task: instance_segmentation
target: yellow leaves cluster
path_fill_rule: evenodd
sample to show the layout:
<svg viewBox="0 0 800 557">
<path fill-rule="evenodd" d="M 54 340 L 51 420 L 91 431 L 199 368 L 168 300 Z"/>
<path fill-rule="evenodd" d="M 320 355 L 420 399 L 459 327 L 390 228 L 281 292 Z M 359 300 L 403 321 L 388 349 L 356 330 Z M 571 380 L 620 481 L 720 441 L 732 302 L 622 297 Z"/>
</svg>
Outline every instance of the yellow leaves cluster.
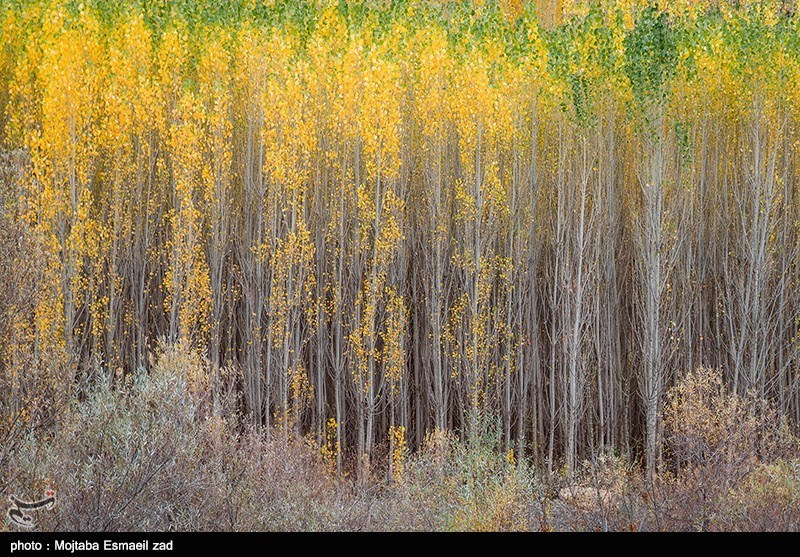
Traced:
<svg viewBox="0 0 800 557">
<path fill-rule="evenodd" d="M 309 96 L 311 91 L 309 67 L 306 63 L 292 63 L 293 52 L 286 43 L 277 43 L 268 50 L 266 63 L 267 75 L 262 97 L 261 109 L 265 119 L 264 134 L 265 155 L 264 168 L 272 181 L 288 189 L 290 193 L 299 191 L 308 177 L 308 161 L 316 146 L 315 120 Z"/>
<path fill-rule="evenodd" d="M 167 297 L 165 301 L 167 311 L 179 317 L 181 336 L 204 336 L 208 331 L 208 313 L 210 308 L 211 290 L 208 266 L 203 249 L 202 233 L 204 216 L 200 202 L 202 198 L 202 130 L 205 120 L 205 112 L 201 101 L 190 91 L 183 91 L 179 97 L 174 120 L 170 125 L 167 143 L 173 162 L 173 174 L 172 209 L 168 217 L 173 232 L 170 241 L 170 267 L 166 277 Z"/>
<path fill-rule="evenodd" d="M 356 41 L 346 55 L 344 73 L 345 106 L 349 106 L 355 116 L 358 137 L 363 147 L 367 176 L 380 180 L 382 176 L 388 179 L 394 178 L 399 170 L 400 160 L 401 116 L 400 103 L 402 96 L 399 66 L 386 56 L 386 48 L 376 49 L 368 49 L 362 41 Z"/>
<path fill-rule="evenodd" d="M 102 146 L 111 151 L 130 148 L 131 134 L 143 135 L 147 129 L 155 125 L 156 119 L 153 113 L 158 105 L 151 77 L 152 42 L 141 16 L 132 16 L 126 21 L 122 22 L 112 30 L 103 71 L 105 77 L 102 89 L 104 120 L 100 131 Z"/>
<path fill-rule="evenodd" d="M 313 312 L 312 300 L 316 284 L 314 269 L 315 246 L 311 240 L 310 232 L 301 221 L 296 230 L 288 233 L 285 238 L 279 240 L 273 257 L 271 261 L 272 275 L 270 296 L 271 320 L 274 337 L 284 344 L 288 343 L 292 323 L 298 312 Z"/>
<path fill-rule="evenodd" d="M 156 51 L 155 83 L 158 91 L 157 101 L 162 110 L 159 120 L 160 125 L 158 129 L 165 130 L 167 123 L 166 118 L 176 105 L 184 84 L 184 71 L 188 56 L 187 31 L 183 26 L 176 24 L 163 34 L 159 45 Z"/>
<path fill-rule="evenodd" d="M 233 105 L 231 95 L 230 54 L 223 44 L 225 37 L 219 40 L 213 40 L 207 43 L 198 65 L 199 97 L 203 99 L 205 116 L 205 142 L 209 155 L 204 161 L 203 181 L 206 185 L 206 198 L 209 203 L 225 193 L 225 188 L 219 186 L 230 180 L 232 155 L 231 144 L 233 129 L 232 119 Z"/>
<path fill-rule="evenodd" d="M 388 266 L 392 259 L 393 255 L 397 253 L 399 244 L 404 238 L 404 223 L 405 203 L 403 199 L 397 196 L 393 189 L 387 189 L 382 204 L 382 210 L 383 214 L 379 230 L 377 231 L 376 246 L 376 259 L 375 263 L 380 270 Z"/>
<path fill-rule="evenodd" d="M 388 381 L 390 397 L 394 399 L 399 395 L 400 385 L 405 375 L 406 363 L 406 340 L 408 320 L 408 311 L 404 297 L 398 294 L 397 289 L 393 287 L 388 287 L 386 292 L 387 302 L 387 319 L 386 328 L 383 334 L 384 340 L 384 348 L 381 356 L 384 362 L 385 376 Z"/>
<path fill-rule="evenodd" d="M 341 445 L 338 436 L 338 425 L 335 418 L 330 418 L 326 421 L 325 428 L 325 439 L 320 450 L 323 460 L 331 469 L 335 469 L 339 455 L 341 451 Z"/>
<path fill-rule="evenodd" d="M 422 127 L 423 135 L 429 142 L 442 141 L 444 136 L 451 106 L 448 96 L 447 86 L 452 78 L 453 68 L 453 61 L 448 51 L 446 33 L 440 29 L 417 31 L 413 38 L 414 43 L 420 45 L 418 49 L 418 69 L 415 73 L 415 110 Z"/>
<path fill-rule="evenodd" d="M 289 416 L 294 427 L 299 426 L 303 411 L 310 405 L 314 398 L 314 391 L 308 380 L 308 375 L 304 365 L 301 363 L 290 370 L 289 379 L 289 397 L 291 405 Z"/>
<path fill-rule="evenodd" d="M 392 476 L 395 481 L 402 481 L 404 470 L 404 465 L 409 451 L 406 439 L 406 430 L 405 426 L 390 426 L 388 433 L 390 452 Z"/>
</svg>

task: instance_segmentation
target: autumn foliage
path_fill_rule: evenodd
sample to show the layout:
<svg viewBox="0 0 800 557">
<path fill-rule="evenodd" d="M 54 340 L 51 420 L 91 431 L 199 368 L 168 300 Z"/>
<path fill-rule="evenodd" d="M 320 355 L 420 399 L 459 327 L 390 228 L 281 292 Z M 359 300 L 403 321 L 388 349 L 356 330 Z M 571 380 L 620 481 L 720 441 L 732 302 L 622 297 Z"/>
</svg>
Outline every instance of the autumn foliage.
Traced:
<svg viewBox="0 0 800 557">
<path fill-rule="evenodd" d="M 800 158 L 800 18 L 787 1 L 563 1 L 176 0 L 9 0 L 0 9 L 0 466 L 35 432 L 104 422 L 103 407 L 146 418 L 136 398 L 170 391 L 158 368 L 168 367 L 196 413 L 227 422 L 223 452 L 251 442 L 261 450 L 321 450 L 320 471 L 355 477 L 358 490 L 383 477 L 408 501 L 420 495 L 400 480 L 413 473 L 416 454 L 427 467 L 456 438 L 480 456 L 488 443 L 507 463 L 496 483 L 447 492 L 465 508 L 462 514 L 419 526 L 528 528 L 533 506 L 549 518 L 551 496 L 564 486 L 531 484 L 518 466 L 578 483 L 609 467 L 619 479 L 640 464 L 651 488 L 669 475 L 699 495 L 714 475 L 714 503 L 701 503 L 700 527 L 718 525 L 709 508 L 753 482 L 778 494 L 794 488 L 769 474 L 791 467 L 784 443 L 800 422 Z M 209 449 L 213 435 L 186 417 L 186 458 Z M 645 504 L 630 491 L 626 528 Z M 585 528 L 612 524 L 605 512 L 583 521 Z M 150 427 L 154 433 L 161 425 L 131 418 L 119 428 Z M 472 516 L 468 509 L 495 508 L 495 519 Z M 69 527 L 134 527 L 113 521 Z M 120 453 L 106 462 L 112 468 L 128 458 Z M 687 375 L 699 369 L 722 370 L 716 375 Z M 138 497 L 138 483 L 118 497 Z M 163 402 L 180 413 L 183 399 Z"/>
</svg>

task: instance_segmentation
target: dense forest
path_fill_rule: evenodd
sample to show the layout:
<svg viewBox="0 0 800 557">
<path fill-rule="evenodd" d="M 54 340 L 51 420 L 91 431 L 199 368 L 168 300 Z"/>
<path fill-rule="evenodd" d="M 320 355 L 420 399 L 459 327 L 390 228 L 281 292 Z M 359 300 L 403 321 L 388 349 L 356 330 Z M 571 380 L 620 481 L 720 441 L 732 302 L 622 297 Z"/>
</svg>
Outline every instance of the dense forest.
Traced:
<svg viewBox="0 0 800 557">
<path fill-rule="evenodd" d="M 166 429 L 218 448 L 223 430 L 236 439 L 221 460 L 254 451 L 279 460 L 292 450 L 313 491 L 311 465 L 360 484 L 410 473 L 412 454 L 424 462 L 437 442 L 468 455 L 499 454 L 502 473 L 579 481 L 588 462 L 623 462 L 647 481 L 676 476 L 691 459 L 676 441 L 696 438 L 684 426 L 713 427 L 715 443 L 747 431 L 756 461 L 783 444 L 795 456 L 800 405 L 800 17 L 790 1 L 617 0 L 527 3 L 517 0 L 228 0 L 6 0 L 0 4 L 0 450 L 0 487 L 44 481 L 34 457 L 50 435 L 68 444 L 95 428 L 100 452 L 51 454 L 51 473 L 60 457 L 90 464 L 127 434 L 148 445 Z M 117 523 L 119 512 L 107 523 L 75 523 L 69 527 L 139 528 L 145 523 Z M 151 486 L 149 464 L 132 476 Z M 792 476 L 792 505 L 800 499 L 800 481 Z M 479 528 L 475 522 L 454 522 L 451 528 Z M 204 461 L 197 448 L 181 453 Z M 737 444 L 726 455 L 750 453 Z"/>
</svg>

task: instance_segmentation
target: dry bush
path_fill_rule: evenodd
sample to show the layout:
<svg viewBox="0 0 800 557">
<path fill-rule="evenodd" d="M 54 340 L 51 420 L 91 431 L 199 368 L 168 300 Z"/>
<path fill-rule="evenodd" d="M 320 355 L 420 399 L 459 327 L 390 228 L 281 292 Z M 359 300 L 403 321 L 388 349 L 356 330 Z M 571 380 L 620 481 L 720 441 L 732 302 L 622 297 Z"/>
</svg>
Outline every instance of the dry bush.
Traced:
<svg viewBox="0 0 800 557">
<path fill-rule="evenodd" d="M 401 530 L 511 531 L 538 528 L 540 523 L 538 519 L 540 486 L 535 480 L 533 470 L 525 464 L 513 462 L 513 458 L 500 452 L 494 439 L 487 437 L 469 446 L 458 441 L 451 433 L 430 434 L 423 448 L 406 462 L 402 478 L 391 485 L 381 501 L 380 529 Z"/>
<path fill-rule="evenodd" d="M 774 531 L 797 532 L 800 528 L 800 462 L 794 461 L 779 460 L 773 463 L 761 465 L 755 470 L 736 488 L 722 497 L 719 512 L 714 523 L 714 528 L 725 531 Z"/>
<path fill-rule="evenodd" d="M 201 530 L 260 531 L 300 531 L 335 530 L 348 521 L 351 492 L 344 486 L 339 486 L 320 456 L 319 450 L 306 439 L 292 436 L 288 438 L 273 437 L 269 439 L 258 431 L 248 431 L 242 434 L 227 436 L 226 441 L 204 455 L 203 462 L 208 478 L 209 489 L 206 495 L 206 511 L 198 524 Z"/>
<path fill-rule="evenodd" d="M 198 450 L 198 429 L 194 421 L 192 403 L 186 395 L 185 381 L 157 367 L 150 376 L 140 373 L 113 389 L 109 380 L 103 378 L 91 389 L 86 401 L 74 405 L 57 431 L 42 435 L 30 435 L 14 464 L 23 471 L 25 480 L 17 488 L 22 495 L 37 494 L 48 484 L 56 489 L 59 501 L 55 512 L 40 513 L 42 529 L 90 531 L 135 530 L 161 530 L 188 526 L 177 521 L 182 510 L 191 506 L 193 495 L 201 493 L 203 487 L 194 469 L 194 459 Z"/>
<path fill-rule="evenodd" d="M 575 481 L 559 490 L 553 513 L 555 528 L 567 530 L 795 530 L 800 520 L 800 484 L 798 480 L 797 455 L 798 443 L 775 405 L 751 393 L 742 396 L 727 392 L 720 373 L 707 369 L 699 369 L 688 376 L 669 393 L 664 415 L 666 468 L 648 483 L 640 469 L 605 454 L 583 465 Z"/>
<path fill-rule="evenodd" d="M 797 440 L 791 433 L 785 419 L 773 404 L 751 393 L 742 396 L 726 391 L 720 372 L 708 369 L 700 369 L 690 374 L 669 393 L 665 410 L 666 454 L 672 469 L 661 475 L 653 487 L 653 514 L 659 528 L 673 530 L 705 530 L 732 528 L 751 529 L 746 523 L 733 524 L 730 506 L 737 506 L 731 494 L 741 494 L 762 489 L 770 490 L 769 483 L 759 479 L 759 474 L 770 465 L 797 455 Z"/>
<path fill-rule="evenodd" d="M 440 431 L 429 434 L 426 438 L 421 449 L 409 458 L 404 467 L 403 476 L 382 492 L 376 513 L 378 520 L 383 525 L 375 524 L 374 529 L 420 531 L 433 531 L 442 530 L 447 527 L 449 517 L 458 500 L 458 486 L 459 476 L 454 456 L 459 449 L 459 442 L 452 433 Z"/>
<path fill-rule="evenodd" d="M 150 374 L 140 372 L 114 384 L 102 375 L 88 391 L 85 401 L 74 403 L 59 427 L 29 433 L 18 453 L 14 454 L 9 466 L 16 470 L 12 491 L 22 497 L 34 497 L 50 486 L 57 491 L 58 504 L 53 511 L 38 513 L 42 530 L 298 530 L 335 529 L 341 522 L 343 492 L 338 490 L 316 446 L 301 438 L 271 438 L 261 431 L 238 431 L 234 400 L 212 394 L 225 392 L 225 387 L 204 377 L 210 371 L 203 359 L 181 347 L 164 347 Z"/>
<path fill-rule="evenodd" d="M 555 527 L 560 530 L 617 531 L 638 531 L 647 528 L 647 497 L 641 472 L 637 467 L 610 453 L 601 453 L 590 460 L 584 461 L 579 469 L 575 480 L 568 485 L 559 489 L 554 508 Z"/>
<path fill-rule="evenodd" d="M 27 429 L 39 427 L 53 420 L 62 398 L 55 381 L 50 381 L 50 369 L 40 369 L 28 351 L 23 348 L 24 339 L 17 338 L 31 329 L 34 309 L 39 300 L 42 288 L 40 277 L 44 267 L 42 243 L 26 223 L 15 216 L 15 183 L 23 173 L 25 156 L 20 152 L 0 152 L 0 450 L 0 492 L 5 490 L 7 483 L 11 481 L 9 459 L 19 443 L 22 433 Z"/>
</svg>

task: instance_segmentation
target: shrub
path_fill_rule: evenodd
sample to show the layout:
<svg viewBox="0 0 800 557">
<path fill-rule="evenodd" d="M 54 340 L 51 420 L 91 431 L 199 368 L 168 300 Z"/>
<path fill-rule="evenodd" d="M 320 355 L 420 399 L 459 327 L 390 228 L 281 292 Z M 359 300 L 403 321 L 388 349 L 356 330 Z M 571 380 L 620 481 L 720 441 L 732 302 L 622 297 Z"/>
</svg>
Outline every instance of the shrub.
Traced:
<svg viewBox="0 0 800 557">
<path fill-rule="evenodd" d="M 43 287 L 41 277 L 44 267 L 42 243 L 29 227 L 14 215 L 14 185 L 23 171 L 23 153 L 0 152 L 0 245 L 0 492 L 4 491 L 7 484 L 11 481 L 9 461 L 13 452 L 17 447 L 26 428 L 36 428 L 52 421 L 63 400 L 60 382 L 52 380 L 57 376 L 53 369 L 39 366 L 26 343 L 29 339 L 34 310 L 40 298 Z"/>
<path fill-rule="evenodd" d="M 719 372 L 708 369 L 700 369 L 690 374 L 669 393 L 665 410 L 666 452 L 672 469 L 661 476 L 654 489 L 658 492 L 656 514 L 663 528 L 682 530 L 693 529 L 706 530 L 719 528 L 731 492 L 739 493 L 753 482 L 761 483 L 754 474 L 766 466 L 797 455 L 797 439 L 792 435 L 786 422 L 774 405 L 751 392 L 744 396 L 727 392 Z"/>
<path fill-rule="evenodd" d="M 715 522 L 714 527 L 724 531 L 777 531 L 796 532 L 800 527 L 800 461 L 779 460 L 773 463 L 759 465 L 738 487 L 723 496 L 720 505 L 720 511 Z"/>
<path fill-rule="evenodd" d="M 193 419 L 193 405 L 187 396 L 185 382 L 168 370 L 156 367 L 150 376 L 140 372 L 114 388 L 109 379 L 102 377 L 90 391 L 85 401 L 74 405 L 57 431 L 46 435 L 30 434 L 16 464 L 24 469 L 27 481 L 21 486 L 23 493 L 38 492 L 37 482 L 44 478 L 55 487 L 58 497 L 57 513 L 41 513 L 42 527 L 52 529 L 96 531 L 181 528 L 188 525 L 179 521 L 187 512 L 192 500 L 203 489 L 192 472 L 198 448 L 198 429 Z"/>
<path fill-rule="evenodd" d="M 459 442 L 454 435 L 442 432 L 428 437 L 421 451 L 410 457 L 405 466 L 402 480 L 393 483 L 384 495 L 382 521 L 386 529 L 417 530 L 494 531 L 526 530 L 540 526 L 537 519 L 539 486 L 530 467 L 499 451 L 494 438 L 485 437 L 470 445 Z"/>
<path fill-rule="evenodd" d="M 15 470 L 12 492 L 31 497 L 52 486 L 57 492 L 57 505 L 53 511 L 39 513 L 40 528 L 48 530 L 308 530 L 334 528 L 339 524 L 340 495 L 347 493 L 337 489 L 316 447 L 301 437 L 277 438 L 255 430 L 238 430 L 236 417 L 231 410 L 235 403 L 222 397 L 212 404 L 210 392 L 223 392 L 203 375 L 209 371 L 205 362 L 185 346 L 163 347 L 151 373 L 139 372 L 117 383 L 102 375 L 87 392 L 85 400 L 73 404 L 58 427 L 30 432 L 9 465 Z"/>
<path fill-rule="evenodd" d="M 559 529 L 568 530 L 611 531 L 637 531 L 647 527 L 647 496 L 642 471 L 634 465 L 615 455 L 604 452 L 583 463 L 578 472 L 576 481 L 558 491 L 559 514 L 557 513 Z"/>
</svg>

